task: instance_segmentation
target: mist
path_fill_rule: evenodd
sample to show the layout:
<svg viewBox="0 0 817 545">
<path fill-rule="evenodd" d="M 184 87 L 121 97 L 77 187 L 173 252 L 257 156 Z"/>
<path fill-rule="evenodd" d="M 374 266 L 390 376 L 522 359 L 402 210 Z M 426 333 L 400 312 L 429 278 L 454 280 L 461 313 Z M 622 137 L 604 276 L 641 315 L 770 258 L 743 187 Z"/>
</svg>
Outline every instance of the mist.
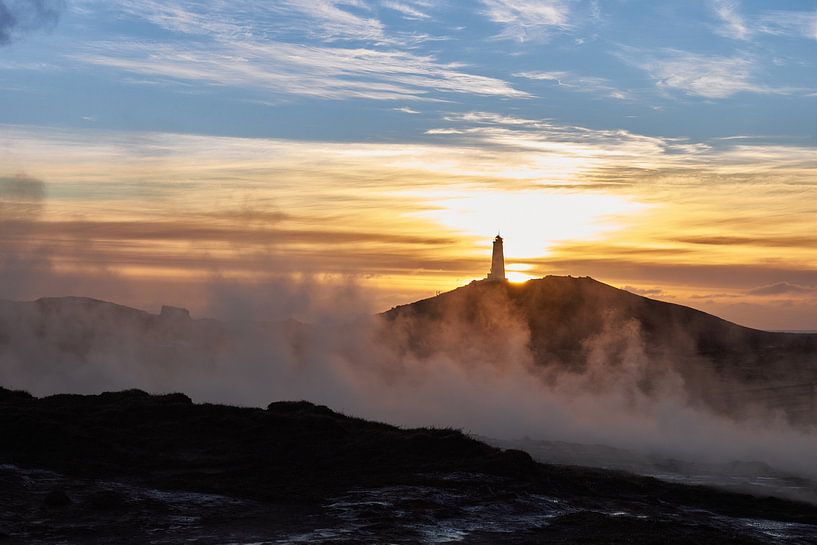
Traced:
<svg viewBox="0 0 817 545">
<path fill-rule="evenodd" d="M 241 321 L 190 320 L 168 312 L 163 317 L 139 312 L 135 317 L 114 307 L 57 302 L 39 308 L 9 304 L 2 306 L 0 384 L 42 395 L 67 392 L 88 393 L 133 388 L 156 392 L 184 391 L 199 401 L 261 406 L 276 400 L 309 400 L 349 414 L 405 426 L 453 427 L 484 436 L 508 439 L 524 437 L 606 445 L 689 460 L 710 462 L 761 461 L 800 475 L 816 476 L 817 435 L 813 429 L 792 427 L 782 413 L 758 411 L 740 419 L 718 414 L 695 401 L 683 379 L 667 362 L 653 361 L 645 354 L 638 323 L 613 323 L 589 345 L 586 364 L 580 370 L 538 365 L 528 347 L 529 329 L 503 298 L 488 300 L 477 311 L 486 328 L 481 332 L 455 318 L 463 309 L 451 308 L 435 325 L 440 334 L 420 352 L 409 340 L 412 320 L 390 323 L 367 312 L 372 306 L 353 280 L 284 279 L 239 286 L 213 281 L 206 305 L 225 316 L 242 317 Z M 310 315 L 313 322 L 256 320 L 256 310 L 268 318 L 270 306 Z"/>
</svg>

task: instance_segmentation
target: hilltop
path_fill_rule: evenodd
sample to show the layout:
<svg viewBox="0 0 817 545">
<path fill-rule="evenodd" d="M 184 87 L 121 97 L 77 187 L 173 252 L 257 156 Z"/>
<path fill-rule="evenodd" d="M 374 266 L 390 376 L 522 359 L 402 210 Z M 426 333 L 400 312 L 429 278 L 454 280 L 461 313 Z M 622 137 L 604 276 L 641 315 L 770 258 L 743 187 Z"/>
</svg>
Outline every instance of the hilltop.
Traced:
<svg viewBox="0 0 817 545">
<path fill-rule="evenodd" d="M 470 346 L 478 353 L 507 351 L 512 343 L 524 343 L 529 350 L 533 363 L 544 368 L 582 373 L 590 363 L 600 359 L 613 372 L 633 360 L 644 359 L 647 374 L 660 375 L 668 370 L 678 373 L 683 379 L 690 395 L 720 409 L 728 409 L 723 391 L 751 392 L 752 388 L 817 382 L 817 334 L 767 332 L 741 326 L 692 308 L 643 297 L 585 277 L 548 276 L 522 283 L 478 281 L 431 298 L 393 308 L 382 315 L 393 330 L 403 336 L 413 352 L 420 354 L 449 350 L 452 356 Z"/>
<path fill-rule="evenodd" d="M 501 319 L 518 319 L 531 332 L 530 345 L 539 360 L 554 357 L 567 361 L 581 352 L 589 341 L 629 322 L 636 325 L 648 351 L 656 354 L 667 351 L 710 358 L 720 368 L 741 368 L 750 376 L 761 377 L 772 368 L 788 368 L 817 363 L 817 334 L 767 332 L 738 325 L 704 312 L 685 306 L 655 300 L 604 284 L 589 277 L 548 276 L 521 283 L 478 281 L 438 296 L 393 308 L 383 314 L 390 320 L 411 319 L 417 338 L 427 333 L 424 329 L 438 321 L 454 318 L 473 327 L 475 333 L 489 335 L 492 328 L 502 327 Z M 752 369 L 755 365 L 763 363 L 763 369 Z"/>
</svg>

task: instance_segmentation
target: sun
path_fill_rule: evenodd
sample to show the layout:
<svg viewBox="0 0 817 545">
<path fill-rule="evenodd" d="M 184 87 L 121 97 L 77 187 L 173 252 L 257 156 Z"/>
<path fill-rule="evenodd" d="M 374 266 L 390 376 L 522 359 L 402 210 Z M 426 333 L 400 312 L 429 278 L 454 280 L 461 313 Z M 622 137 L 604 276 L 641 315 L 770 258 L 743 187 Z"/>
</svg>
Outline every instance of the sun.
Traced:
<svg viewBox="0 0 817 545">
<path fill-rule="evenodd" d="M 624 219 L 644 210 L 647 206 L 622 196 L 604 193 L 535 189 L 515 190 L 482 189 L 472 188 L 468 191 L 441 191 L 433 194 L 425 193 L 422 197 L 433 201 L 429 207 L 415 215 L 433 221 L 462 235 L 470 235 L 481 241 L 493 237 L 499 229 L 505 239 L 505 254 L 516 259 L 540 258 L 549 254 L 552 247 L 564 241 L 592 240 L 621 227 Z"/>
<path fill-rule="evenodd" d="M 515 271 L 507 271 L 506 276 L 507 280 L 512 283 L 524 283 L 534 278 L 526 273 Z"/>
</svg>

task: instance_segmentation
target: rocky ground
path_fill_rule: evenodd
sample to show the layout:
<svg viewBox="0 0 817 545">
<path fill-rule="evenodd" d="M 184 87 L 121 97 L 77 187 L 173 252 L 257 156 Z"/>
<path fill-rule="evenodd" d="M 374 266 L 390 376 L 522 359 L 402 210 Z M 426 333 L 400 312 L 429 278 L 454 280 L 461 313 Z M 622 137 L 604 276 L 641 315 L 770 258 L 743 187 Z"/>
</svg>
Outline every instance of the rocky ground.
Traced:
<svg viewBox="0 0 817 545">
<path fill-rule="evenodd" d="M 524 452 L 493 448 L 452 430 L 403 429 L 347 417 L 308 403 L 272 403 L 267 410 L 192 403 L 184 395 L 154 396 L 134 391 L 89 396 L 63 395 L 36 399 L 24 393 L 0 390 L 0 543 L 142 544 L 379 543 L 461 543 L 484 544 L 589 543 L 817 543 L 817 506 L 664 482 L 615 471 L 537 464 Z"/>
</svg>

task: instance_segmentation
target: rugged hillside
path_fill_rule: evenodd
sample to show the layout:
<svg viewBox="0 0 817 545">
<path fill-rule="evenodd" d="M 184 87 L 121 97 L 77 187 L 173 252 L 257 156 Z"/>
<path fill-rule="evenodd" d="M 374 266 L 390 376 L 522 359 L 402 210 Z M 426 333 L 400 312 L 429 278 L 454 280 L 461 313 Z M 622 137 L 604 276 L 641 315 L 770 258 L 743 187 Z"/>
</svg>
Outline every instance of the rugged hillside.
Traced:
<svg viewBox="0 0 817 545">
<path fill-rule="evenodd" d="M 590 278 L 548 276 L 521 284 L 479 281 L 432 298 L 393 308 L 383 315 L 392 322 L 403 325 L 417 350 L 431 349 L 443 322 L 457 323 L 468 329 L 468 335 L 486 337 L 507 333 L 509 328 L 522 328 L 529 333 L 529 345 L 538 363 L 580 366 L 586 361 L 589 351 L 604 342 L 614 343 L 635 337 L 652 357 L 664 355 L 674 358 L 699 358 L 707 360 L 715 370 L 748 380 L 767 381 L 799 375 L 810 379 L 817 377 L 817 334 L 803 334 L 768 332 L 747 328 L 691 308 L 646 298 L 602 283 Z"/>
<path fill-rule="evenodd" d="M 62 395 L 40 398 L 0 388 L 0 540 L 4 543 L 247 543 L 251 542 L 312 543 L 535 543 L 774 543 L 817 538 L 817 508 L 810 505 L 673 484 L 614 472 L 534 463 L 526 453 L 495 449 L 452 430 L 403 429 L 349 417 L 306 402 L 276 402 L 263 409 L 192 403 L 184 394 L 152 396 L 137 390 L 91 396 Z"/>
<path fill-rule="evenodd" d="M 648 390 L 670 371 L 680 376 L 689 397 L 722 411 L 741 412 L 753 407 L 783 409 L 794 419 L 813 423 L 817 396 L 817 335 L 767 332 L 741 326 L 691 308 L 642 297 L 587 278 L 549 276 L 521 284 L 480 281 L 416 303 L 396 307 L 383 314 L 391 336 L 413 353 L 425 356 L 441 353 L 454 358 L 488 358 L 499 361 L 527 356 L 546 373 L 583 373 L 591 366 L 602 367 L 614 374 L 641 365 L 640 388 Z"/>
</svg>

